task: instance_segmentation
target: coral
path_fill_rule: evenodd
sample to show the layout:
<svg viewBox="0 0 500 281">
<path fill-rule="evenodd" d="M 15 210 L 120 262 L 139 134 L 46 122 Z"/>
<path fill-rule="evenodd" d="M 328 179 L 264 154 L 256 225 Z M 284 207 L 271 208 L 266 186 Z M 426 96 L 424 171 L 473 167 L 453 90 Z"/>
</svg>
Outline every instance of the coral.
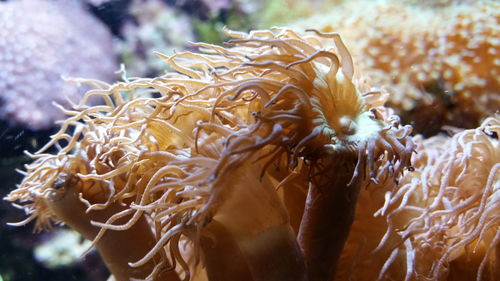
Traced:
<svg viewBox="0 0 500 281">
<path fill-rule="evenodd" d="M 499 50 L 500 24 L 500 5 L 493 1 L 450 1 L 446 4 L 427 6 L 394 1 L 360 1 L 347 1 L 326 14 L 317 15 L 311 18 L 297 23 L 298 26 L 310 26 L 312 22 L 323 31 L 335 30 L 342 34 L 351 50 L 359 73 L 373 85 L 383 87 L 391 94 L 389 102 L 405 120 L 410 120 L 416 122 L 416 131 L 432 135 L 444 124 L 470 128 L 476 127 L 481 119 L 491 115 L 500 107 L 500 63 Z"/>
<path fill-rule="evenodd" d="M 32 129 L 45 129 L 53 126 L 55 120 L 63 119 L 64 114 L 53 107 L 52 102 L 68 105 L 67 99 L 77 102 L 85 91 L 67 83 L 60 77 L 80 77 L 107 80 L 112 79 L 115 68 L 112 47 L 112 38 L 104 26 L 78 6 L 63 2 L 21 0 L 17 1 L 0 2 L 0 118 Z"/>
<path fill-rule="evenodd" d="M 486 119 L 479 128 L 459 131 L 451 137 L 440 136 L 424 139 L 420 136 L 415 137 L 417 155 L 413 159 L 414 172 L 406 174 L 399 179 L 399 186 L 392 181 L 370 187 L 360 195 L 356 218 L 341 260 L 342 271 L 336 280 L 498 280 L 500 264 L 498 249 L 500 238 L 500 222 L 499 218 L 500 202 L 500 146 L 498 138 L 500 131 L 500 115 Z"/>
<path fill-rule="evenodd" d="M 65 111 L 68 116 L 61 129 L 45 147 L 35 154 L 18 189 L 11 192 L 6 199 L 17 202 L 29 215 L 19 226 L 36 219 L 35 229 L 52 228 L 52 221 L 64 222 L 94 242 L 117 281 L 138 278 L 161 280 L 197 279 L 206 274 L 209 280 L 331 280 L 335 274 L 337 261 L 352 222 L 358 193 L 364 182 L 396 177 L 409 165 L 414 146 L 410 136 L 411 126 L 402 126 L 390 110 L 382 106 L 386 96 L 380 92 L 364 89 L 353 80 L 354 71 L 351 56 L 338 34 L 313 31 L 303 35 L 289 29 L 278 28 L 247 33 L 226 31 L 233 39 L 224 47 L 202 43 L 193 44 L 201 51 L 177 53 L 171 56 L 159 54 L 175 71 L 155 78 L 134 78 L 90 91 L 79 105 Z M 85 101 L 94 95 L 104 99 L 104 106 L 88 106 Z M 60 147 L 55 155 L 44 151 L 51 146 Z M 302 222 L 296 222 L 296 213 L 303 214 Z"/>
<path fill-rule="evenodd" d="M 37 260 L 50 268 L 72 265 L 78 260 L 89 246 L 90 242 L 88 241 L 82 241 L 81 236 L 76 232 L 68 230 L 58 230 L 52 237 L 38 245 L 34 250 L 34 255 Z"/>
</svg>

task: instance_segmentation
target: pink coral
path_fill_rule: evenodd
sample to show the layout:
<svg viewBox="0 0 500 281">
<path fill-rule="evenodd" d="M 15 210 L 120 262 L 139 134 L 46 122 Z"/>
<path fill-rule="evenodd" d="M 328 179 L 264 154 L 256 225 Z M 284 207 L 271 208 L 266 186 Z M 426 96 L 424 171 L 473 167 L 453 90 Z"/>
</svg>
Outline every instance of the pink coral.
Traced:
<svg viewBox="0 0 500 281">
<path fill-rule="evenodd" d="M 78 6 L 60 2 L 23 0 L 19 1 L 0 2 L 0 71 L 0 118 L 8 120 L 12 123 L 35 129 L 49 128 L 57 120 L 63 118 L 64 114 L 52 106 L 54 102 L 66 105 L 68 99 L 76 102 L 84 91 L 63 80 L 62 77 L 78 77 L 108 80 L 116 67 L 112 52 L 112 37 L 104 26 Z"/>
</svg>

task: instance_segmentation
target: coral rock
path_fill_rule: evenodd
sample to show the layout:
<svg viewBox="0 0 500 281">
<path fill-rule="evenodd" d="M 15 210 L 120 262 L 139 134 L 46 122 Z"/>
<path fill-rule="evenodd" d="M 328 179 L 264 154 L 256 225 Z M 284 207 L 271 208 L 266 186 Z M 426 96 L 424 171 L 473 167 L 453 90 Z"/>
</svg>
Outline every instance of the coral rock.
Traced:
<svg viewBox="0 0 500 281">
<path fill-rule="evenodd" d="M 64 114 L 53 107 L 53 101 L 67 106 L 67 98 L 76 103 L 85 91 L 68 82 L 64 81 L 62 77 L 76 78 L 77 77 L 110 80 L 113 72 L 116 67 L 112 52 L 112 38 L 104 26 L 78 6 L 60 2 L 38 1 L 23 0 L 23 1 L 0 2 L 0 72 L 0 118 L 7 120 L 11 123 L 34 129 L 44 129 L 52 126 L 55 121 L 63 118 Z"/>
</svg>

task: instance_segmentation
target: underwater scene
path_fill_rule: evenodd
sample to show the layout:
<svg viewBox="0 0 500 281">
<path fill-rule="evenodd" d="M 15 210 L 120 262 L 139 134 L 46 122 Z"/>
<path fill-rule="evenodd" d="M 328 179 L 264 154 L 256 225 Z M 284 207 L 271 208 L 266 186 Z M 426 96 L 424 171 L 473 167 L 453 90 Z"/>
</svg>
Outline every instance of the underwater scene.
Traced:
<svg viewBox="0 0 500 281">
<path fill-rule="evenodd" d="M 0 239 L 0 281 L 380 281 L 499 281 L 500 271 L 500 0 L 32 0 L 0 0 Z"/>
</svg>

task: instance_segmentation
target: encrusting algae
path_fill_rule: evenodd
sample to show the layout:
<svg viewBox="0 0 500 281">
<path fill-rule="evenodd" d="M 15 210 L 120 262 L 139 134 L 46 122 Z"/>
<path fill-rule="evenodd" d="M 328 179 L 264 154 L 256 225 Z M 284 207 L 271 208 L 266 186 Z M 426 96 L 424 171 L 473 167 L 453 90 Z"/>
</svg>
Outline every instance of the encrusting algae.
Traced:
<svg viewBox="0 0 500 281">
<path fill-rule="evenodd" d="M 24 180 L 6 199 L 17 202 L 28 214 L 28 218 L 17 226 L 36 219 L 35 230 L 50 229 L 53 221 L 65 223 L 93 241 L 116 280 L 144 279 L 149 280 L 256 280 L 333 280 L 336 270 L 336 265 L 353 220 L 358 192 L 367 181 L 382 182 L 398 176 L 410 165 L 410 157 L 414 149 L 410 127 L 400 125 L 399 119 L 383 106 L 386 96 L 376 91 L 359 92 L 362 86 L 356 84 L 351 56 L 338 34 L 313 31 L 302 35 L 290 29 L 278 28 L 247 33 L 227 31 L 232 40 L 223 47 L 196 42 L 199 53 L 184 52 L 168 56 L 159 54 L 175 71 L 156 78 L 130 78 L 112 85 L 91 81 L 97 88 L 88 92 L 82 102 L 71 109 L 63 109 L 68 116 L 50 143 L 33 155 L 34 163 L 28 165 Z M 104 100 L 104 105 L 86 106 L 85 100 L 97 95 Z M 45 153 L 51 146 L 59 150 L 54 154 Z"/>
</svg>

